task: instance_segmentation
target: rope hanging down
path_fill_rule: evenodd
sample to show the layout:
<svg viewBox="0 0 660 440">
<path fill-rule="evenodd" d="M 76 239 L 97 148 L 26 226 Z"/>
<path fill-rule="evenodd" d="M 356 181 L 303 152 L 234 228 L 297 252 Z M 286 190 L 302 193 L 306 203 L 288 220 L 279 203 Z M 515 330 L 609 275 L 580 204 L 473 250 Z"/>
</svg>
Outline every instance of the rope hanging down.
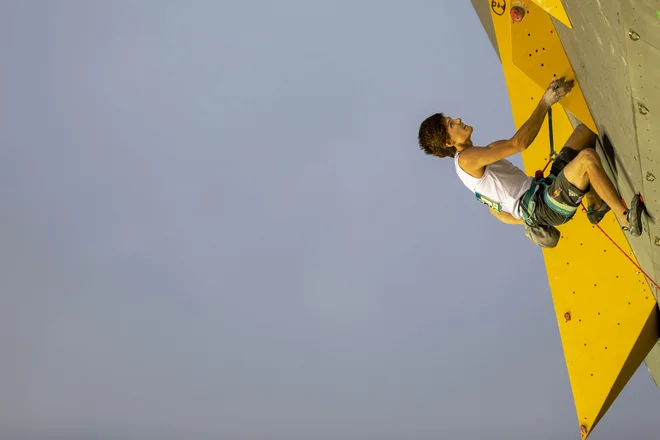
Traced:
<svg viewBox="0 0 660 440">
<path fill-rule="evenodd" d="M 597 225 L 593 225 L 598 228 L 615 246 L 638 270 L 641 273 L 654 285 L 656 289 L 660 292 L 660 287 L 625 251 L 602 229 L 600 225 L 596 224 Z M 584 212 L 588 212 L 586 207 L 581 203 L 582 208 Z"/>
<path fill-rule="evenodd" d="M 593 225 L 598 228 L 609 240 L 638 270 L 642 274 L 648 279 L 648 281 L 654 285 L 658 292 L 660 292 L 660 286 L 636 263 L 628 254 L 628 253 L 619 246 L 614 239 L 613 239 L 602 229 L 599 224 Z M 556 154 L 554 147 L 554 141 L 552 123 L 552 107 L 548 111 L 548 120 L 549 132 L 550 150 L 549 159 L 544 168 L 541 170 L 536 171 L 536 177 L 543 177 L 544 174 L 549 165 L 555 160 Z M 587 213 L 588 211 L 583 202 L 580 202 L 583 212 Z"/>
</svg>

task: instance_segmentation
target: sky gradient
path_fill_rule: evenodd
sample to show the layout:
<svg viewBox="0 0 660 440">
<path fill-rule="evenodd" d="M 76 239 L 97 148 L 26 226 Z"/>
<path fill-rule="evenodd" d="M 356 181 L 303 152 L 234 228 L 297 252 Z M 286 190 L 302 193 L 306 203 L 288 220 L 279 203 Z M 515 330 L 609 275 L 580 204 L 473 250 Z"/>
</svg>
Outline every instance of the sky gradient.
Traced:
<svg viewBox="0 0 660 440">
<path fill-rule="evenodd" d="M 541 252 L 527 241 L 520 227 L 499 224 L 458 180 L 451 161 L 424 156 L 417 145 L 417 129 L 424 118 L 440 110 L 475 126 L 473 140 L 480 144 L 513 136 L 514 126 L 499 62 L 469 1 L 253 2 L 146 0 L 139 1 L 5 0 L 0 9 L 0 92 L 0 198 L 2 258 L 0 282 L 0 438 L 22 440 L 221 440 L 579 439 L 579 431 Z M 643 365 L 596 429 L 594 440 L 652 439 L 660 432 L 660 394 Z"/>
</svg>

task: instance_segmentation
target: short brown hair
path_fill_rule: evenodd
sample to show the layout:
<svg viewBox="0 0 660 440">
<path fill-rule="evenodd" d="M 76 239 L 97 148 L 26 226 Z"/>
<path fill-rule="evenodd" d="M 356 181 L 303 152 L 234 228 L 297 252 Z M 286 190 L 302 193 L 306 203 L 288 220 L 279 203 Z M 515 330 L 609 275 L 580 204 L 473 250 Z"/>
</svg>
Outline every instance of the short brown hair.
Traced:
<svg viewBox="0 0 660 440">
<path fill-rule="evenodd" d="M 456 153 L 456 147 L 447 147 L 446 144 L 451 140 L 448 132 L 443 113 L 436 113 L 422 122 L 419 131 L 418 139 L 420 147 L 426 154 L 433 155 L 440 157 L 454 157 Z"/>
</svg>

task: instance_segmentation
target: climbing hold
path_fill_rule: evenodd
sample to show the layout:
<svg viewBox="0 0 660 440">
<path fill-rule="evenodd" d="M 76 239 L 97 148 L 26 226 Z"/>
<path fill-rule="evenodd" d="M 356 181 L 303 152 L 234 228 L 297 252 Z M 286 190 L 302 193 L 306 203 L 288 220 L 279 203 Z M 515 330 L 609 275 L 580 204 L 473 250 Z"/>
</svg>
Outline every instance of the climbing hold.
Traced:
<svg viewBox="0 0 660 440">
<path fill-rule="evenodd" d="M 655 176 L 650 172 L 647 172 L 646 176 L 646 180 L 651 182 L 655 180 Z"/>
<path fill-rule="evenodd" d="M 639 113 L 643 115 L 647 115 L 649 112 L 648 108 L 643 104 L 642 103 L 638 103 L 638 109 Z"/>
<path fill-rule="evenodd" d="M 636 32 L 632 30 L 630 30 L 628 34 L 629 34 L 630 39 L 634 41 L 638 41 L 640 39 L 640 35 Z"/>
<path fill-rule="evenodd" d="M 580 429 L 582 433 L 583 434 L 587 434 L 588 430 L 586 426 L 584 425 L 582 425 Z"/>
<path fill-rule="evenodd" d="M 515 22 L 521 22 L 524 17 L 525 13 L 525 9 L 523 7 L 519 6 L 512 6 L 510 12 L 511 19 Z"/>
<path fill-rule="evenodd" d="M 656 246 L 660 246 L 660 237 L 656 236 L 655 238 L 655 242 L 654 242 Z"/>
<path fill-rule="evenodd" d="M 568 312 L 567 311 L 564 315 L 564 320 L 565 318 L 566 322 L 569 322 L 571 319 L 571 314 Z"/>
</svg>

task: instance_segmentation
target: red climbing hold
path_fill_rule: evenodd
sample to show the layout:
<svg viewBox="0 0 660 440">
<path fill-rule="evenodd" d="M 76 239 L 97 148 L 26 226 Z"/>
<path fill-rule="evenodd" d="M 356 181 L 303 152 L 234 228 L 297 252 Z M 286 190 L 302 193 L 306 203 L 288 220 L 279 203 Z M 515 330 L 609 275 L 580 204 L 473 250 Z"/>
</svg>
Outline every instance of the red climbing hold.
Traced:
<svg viewBox="0 0 660 440">
<path fill-rule="evenodd" d="M 521 22 L 524 17 L 525 13 L 525 9 L 523 7 L 519 6 L 513 6 L 510 10 L 510 15 L 513 21 L 516 22 Z"/>
</svg>

